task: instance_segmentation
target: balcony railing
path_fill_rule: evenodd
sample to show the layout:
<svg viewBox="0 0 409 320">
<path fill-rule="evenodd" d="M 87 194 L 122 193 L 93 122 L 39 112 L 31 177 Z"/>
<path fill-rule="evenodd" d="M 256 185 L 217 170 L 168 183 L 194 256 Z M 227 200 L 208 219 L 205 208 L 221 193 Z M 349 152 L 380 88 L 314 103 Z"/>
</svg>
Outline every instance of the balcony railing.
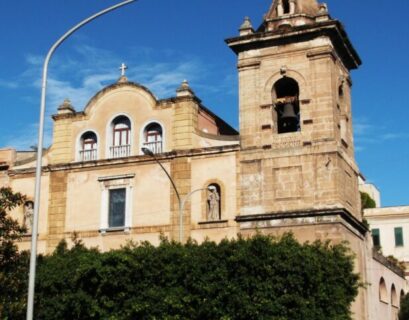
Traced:
<svg viewBox="0 0 409 320">
<path fill-rule="evenodd" d="M 155 142 L 147 142 L 143 143 L 143 145 L 144 147 L 149 149 L 150 150 L 155 154 L 161 153 L 163 152 L 162 145 L 162 141 L 159 141 Z"/>
<path fill-rule="evenodd" d="M 81 150 L 80 153 L 80 161 L 88 161 L 97 160 L 97 149 L 91 149 L 89 150 Z"/>
<path fill-rule="evenodd" d="M 111 146 L 110 149 L 110 157 L 113 158 L 119 158 L 126 157 L 130 156 L 131 150 L 131 146 L 129 145 L 122 145 L 120 146 Z"/>
</svg>

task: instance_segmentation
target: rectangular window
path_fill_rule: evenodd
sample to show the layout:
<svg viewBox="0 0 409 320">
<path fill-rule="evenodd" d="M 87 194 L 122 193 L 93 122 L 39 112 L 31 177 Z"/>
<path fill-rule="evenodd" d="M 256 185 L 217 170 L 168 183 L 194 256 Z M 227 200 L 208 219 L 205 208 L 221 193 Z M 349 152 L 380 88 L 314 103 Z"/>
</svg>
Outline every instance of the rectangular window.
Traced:
<svg viewBox="0 0 409 320">
<path fill-rule="evenodd" d="M 402 246 L 404 245 L 403 236 L 403 231 L 402 227 L 398 227 L 394 229 L 395 239 L 395 246 L 398 247 Z"/>
<path fill-rule="evenodd" d="M 374 247 L 381 247 L 380 240 L 380 230 L 378 229 L 372 229 L 372 235 L 373 243 Z"/>
<path fill-rule="evenodd" d="M 109 207 L 108 224 L 109 228 L 121 227 L 125 227 L 125 220 L 126 198 L 126 191 L 125 187 L 120 189 L 113 189 L 109 190 Z"/>
</svg>

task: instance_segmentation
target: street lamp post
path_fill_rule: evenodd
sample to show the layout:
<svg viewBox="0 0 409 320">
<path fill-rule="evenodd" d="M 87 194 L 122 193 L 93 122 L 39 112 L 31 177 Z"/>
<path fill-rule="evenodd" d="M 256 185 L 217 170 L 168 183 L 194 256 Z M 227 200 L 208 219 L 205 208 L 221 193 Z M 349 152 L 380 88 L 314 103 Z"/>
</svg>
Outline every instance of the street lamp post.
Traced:
<svg viewBox="0 0 409 320">
<path fill-rule="evenodd" d="M 184 208 L 186 203 L 194 193 L 207 189 L 202 188 L 198 189 L 192 191 L 188 194 L 182 199 L 179 193 L 173 180 L 168 172 L 163 166 L 152 151 L 150 149 L 146 148 L 141 148 L 142 152 L 146 155 L 150 156 L 155 160 L 165 173 L 170 181 L 178 199 L 179 219 L 179 242 L 182 243 L 183 239 L 183 216 Z"/>
<path fill-rule="evenodd" d="M 29 282 L 26 320 L 32 320 L 33 316 L 34 294 L 35 286 L 36 263 L 39 212 L 40 204 L 41 176 L 43 149 L 44 122 L 46 98 L 47 79 L 48 69 L 48 65 L 51 58 L 56 49 L 72 34 L 86 24 L 101 16 L 118 8 L 136 1 L 138 0 L 127 0 L 103 10 L 85 19 L 66 32 L 61 38 L 56 41 L 49 51 L 44 62 L 43 70 L 42 83 L 41 99 L 40 114 L 38 134 L 37 157 L 36 168 L 35 183 L 34 207 L 31 246 Z"/>
</svg>

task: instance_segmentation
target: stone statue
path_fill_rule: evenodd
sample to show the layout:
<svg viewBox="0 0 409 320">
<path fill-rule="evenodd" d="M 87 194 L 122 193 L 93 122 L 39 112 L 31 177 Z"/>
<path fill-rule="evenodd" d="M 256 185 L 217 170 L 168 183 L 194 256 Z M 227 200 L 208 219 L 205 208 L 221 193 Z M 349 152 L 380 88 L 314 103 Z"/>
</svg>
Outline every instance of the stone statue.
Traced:
<svg viewBox="0 0 409 320">
<path fill-rule="evenodd" d="M 27 229 L 27 233 L 31 233 L 33 221 L 34 207 L 34 203 L 30 201 L 29 201 L 25 203 L 24 208 L 24 213 L 23 224 Z"/>
<path fill-rule="evenodd" d="M 220 214 L 219 216 L 220 210 L 220 197 L 215 186 L 211 186 L 208 188 L 210 193 L 209 194 L 207 199 L 208 205 L 208 214 L 207 218 L 209 221 L 213 221 L 220 220 Z"/>
</svg>

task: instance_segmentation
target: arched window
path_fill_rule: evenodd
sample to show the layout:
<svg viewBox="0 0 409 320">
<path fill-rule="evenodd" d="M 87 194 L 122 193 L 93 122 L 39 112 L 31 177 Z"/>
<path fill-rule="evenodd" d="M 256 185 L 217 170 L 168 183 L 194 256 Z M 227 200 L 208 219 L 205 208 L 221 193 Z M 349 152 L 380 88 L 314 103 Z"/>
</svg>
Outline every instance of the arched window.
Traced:
<svg viewBox="0 0 409 320">
<path fill-rule="evenodd" d="M 80 143 L 80 152 L 79 150 L 80 161 L 85 161 L 96 160 L 97 158 L 97 137 L 95 133 L 90 131 L 85 133 L 81 136 Z"/>
<path fill-rule="evenodd" d="M 162 153 L 163 151 L 163 136 L 162 127 L 157 123 L 149 123 L 145 128 L 143 134 L 144 138 L 143 145 L 144 148 L 148 148 L 150 150 L 154 153 Z"/>
<path fill-rule="evenodd" d="M 392 284 L 391 289 L 391 302 L 392 306 L 396 307 L 400 307 L 399 306 L 398 302 L 399 303 L 397 294 L 396 289 L 394 284 Z"/>
<path fill-rule="evenodd" d="M 277 124 L 277 133 L 284 133 L 295 132 L 300 131 L 300 119 L 299 96 L 299 88 L 298 84 L 294 79 L 287 77 L 283 77 L 274 84 L 273 91 L 273 98 L 275 105 Z"/>
<path fill-rule="evenodd" d="M 215 183 L 208 185 L 207 208 L 207 220 L 210 221 L 214 221 L 221 220 L 221 201 L 222 197 L 221 193 L 221 189 L 219 185 Z"/>
<path fill-rule="evenodd" d="M 379 297 L 380 301 L 381 301 L 388 304 L 388 297 L 386 284 L 384 278 L 381 278 L 379 284 Z"/>
<path fill-rule="evenodd" d="M 117 158 L 130 156 L 131 146 L 131 123 L 129 119 L 125 116 L 118 116 L 113 120 L 112 125 L 112 145 L 110 148 L 110 156 L 113 158 Z"/>
</svg>

